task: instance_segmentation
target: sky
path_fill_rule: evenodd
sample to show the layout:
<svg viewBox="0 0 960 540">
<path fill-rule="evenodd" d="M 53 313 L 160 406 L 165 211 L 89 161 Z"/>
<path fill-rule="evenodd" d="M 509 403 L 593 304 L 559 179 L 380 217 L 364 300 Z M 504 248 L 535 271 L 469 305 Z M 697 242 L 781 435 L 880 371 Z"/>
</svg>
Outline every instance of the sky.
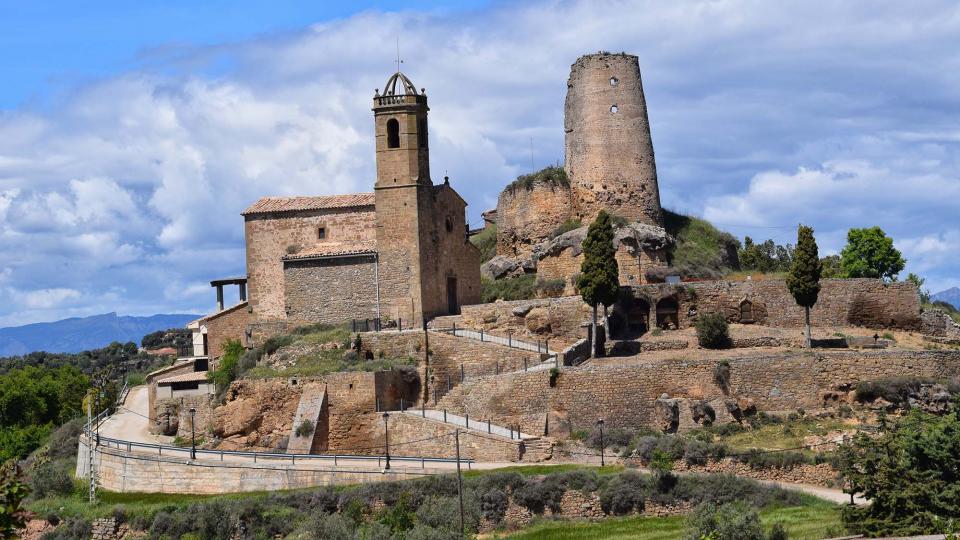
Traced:
<svg viewBox="0 0 960 540">
<path fill-rule="evenodd" d="M 848 2 L 732 0 L 672 1 L 386 2 L 163 2 L 0 2 L 0 208 L 0 327 L 115 311 L 133 315 L 211 311 L 216 301 L 209 280 L 245 274 L 242 210 L 262 195 L 325 194 L 372 190 L 374 175 L 372 95 L 395 70 L 398 41 L 405 73 L 430 96 L 431 167 L 437 182 L 445 175 L 469 203 L 468 215 L 475 227 L 505 184 L 532 168 L 538 168 L 563 161 L 563 103 L 570 66 L 580 55 L 601 50 L 639 55 L 664 207 L 707 219 L 738 236 L 794 243 L 797 223 L 814 226 L 822 255 L 840 252 L 848 228 L 881 225 L 908 261 L 906 271 L 922 275 L 933 292 L 960 285 L 960 5 L 950 1 Z"/>
</svg>

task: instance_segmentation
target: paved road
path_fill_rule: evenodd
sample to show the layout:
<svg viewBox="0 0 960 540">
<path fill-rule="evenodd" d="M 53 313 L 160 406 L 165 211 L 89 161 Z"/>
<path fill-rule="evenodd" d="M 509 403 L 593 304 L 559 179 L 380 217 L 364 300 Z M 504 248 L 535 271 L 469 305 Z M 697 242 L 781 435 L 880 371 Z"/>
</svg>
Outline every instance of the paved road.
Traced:
<svg viewBox="0 0 960 540">
<path fill-rule="evenodd" d="M 131 388 L 122 407 L 116 413 L 105 420 L 100 426 L 100 434 L 103 436 L 135 442 L 155 444 L 172 444 L 173 437 L 169 437 L 151 434 L 149 430 L 149 421 L 148 417 L 149 409 L 148 388 L 145 384 Z"/>
</svg>

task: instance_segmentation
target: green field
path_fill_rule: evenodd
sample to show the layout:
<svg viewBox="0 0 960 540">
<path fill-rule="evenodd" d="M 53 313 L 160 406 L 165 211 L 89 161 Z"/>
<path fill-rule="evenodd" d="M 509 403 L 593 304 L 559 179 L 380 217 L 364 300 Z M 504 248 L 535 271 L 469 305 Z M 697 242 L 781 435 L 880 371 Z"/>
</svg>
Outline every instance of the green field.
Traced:
<svg viewBox="0 0 960 540">
<path fill-rule="evenodd" d="M 677 516 L 663 518 L 647 517 L 612 518 L 597 522 L 575 521 L 566 522 L 544 521 L 535 524 L 527 529 L 501 538 L 509 538 L 515 540 L 557 540 L 564 539 L 609 540 L 627 539 L 636 540 L 678 540 L 683 538 L 685 518 Z M 780 521 L 787 528 L 790 540 L 817 540 L 842 535 L 839 507 L 826 503 L 817 503 L 809 506 L 769 509 L 759 512 L 763 523 L 767 528 Z"/>
</svg>

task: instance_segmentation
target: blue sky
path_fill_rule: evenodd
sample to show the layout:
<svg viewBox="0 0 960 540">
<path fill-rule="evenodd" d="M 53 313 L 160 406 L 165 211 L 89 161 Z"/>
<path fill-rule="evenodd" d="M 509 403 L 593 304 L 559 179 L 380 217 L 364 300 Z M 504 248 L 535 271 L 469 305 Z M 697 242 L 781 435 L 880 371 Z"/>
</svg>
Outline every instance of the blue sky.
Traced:
<svg viewBox="0 0 960 540">
<path fill-rule="evenodd" d="M 391 73 L 399 37 L 406 73 L 430 94 L 432 169 L 439 178 L 445 171 L 467 200 L 474 224 L 507 182 L 530 169 L 530 137 L 537 168 L 563 159 L 562 107 L 569 67 L 579 55 L 599 50 L 626 51 L 639 55 L 648 104 L 663 202 L 669 208 L 705 217 L 737 235 L 792 243 L 799 221 L 815 227 L 822 253 L 838 252 L 850 227 L 881 225 L 934 292 L 960 283 L 960 8 L 954 2 L 930 0 L 909 3 L 730 0 L 661 2 L 623 0 L 441 3 L 432 2 L 376 3 L 100 2 L 94 8 L 61 1 L 36 6 L 0 1 L 0 60 L 5 76 L 0 89 L 0 326 L 112 311 L 128 314 L 210 310 L 213 300 L 209 279 L 244 273 L 242 209 L 262 195 L 335 193 L 370 190 L 374 172 L 370 99 Z"/>
</svg>

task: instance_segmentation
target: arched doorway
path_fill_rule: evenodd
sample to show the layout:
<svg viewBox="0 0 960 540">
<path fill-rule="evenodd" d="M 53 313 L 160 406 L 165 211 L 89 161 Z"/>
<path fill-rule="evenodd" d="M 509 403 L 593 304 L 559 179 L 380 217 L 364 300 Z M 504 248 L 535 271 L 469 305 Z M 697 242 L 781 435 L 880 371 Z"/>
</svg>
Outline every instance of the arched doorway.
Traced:
<svg viewBox="0 0 960 540">
<path fill-rule="evenodd" d="M 645 299 L 636 299 L 627 312 L 627 329 L 630 336 L 634 339 L 638 338 L 644 334 L 649 330 L 649 323 L 650 305 Z"/>
<path fill-rule="evenodd" d="M 673 297 L 666 297 L 657 302 L 656 307 L 656 319 L 657 327 L 666 330 L 679 328 L 679 321 L 678 314 L 679 308 L 677 300 Z"/>
</svg>

